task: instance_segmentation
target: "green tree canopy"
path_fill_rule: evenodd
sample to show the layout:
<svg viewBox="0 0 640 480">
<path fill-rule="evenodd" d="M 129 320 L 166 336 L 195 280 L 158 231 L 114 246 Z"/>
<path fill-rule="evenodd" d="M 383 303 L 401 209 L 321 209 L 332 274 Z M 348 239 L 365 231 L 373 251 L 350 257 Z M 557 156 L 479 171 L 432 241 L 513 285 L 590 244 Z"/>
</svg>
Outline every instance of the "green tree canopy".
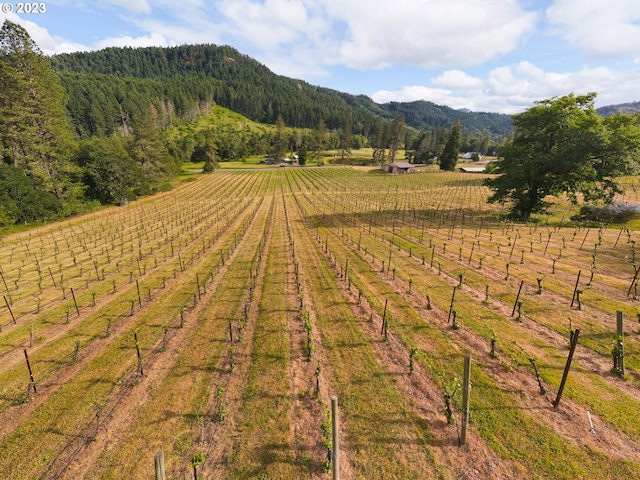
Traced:
<svg viewBox="0 0 640 480">
<path fill-rule="evenodd" d="M 461 143 L 461 124 L 458 118 L 453 125 L 450 132 L 440 160 L 440 170 L 454 171 L 457 163 L 459 151 Z"/>
<path fill-rule="evenodd" d="M 353 133 L 352 134 L 351 118 L 347 117 L 344 126 L 340 129 L 339 134 L 339 142 L 340 148 L 339 148 L 342 161 L 344 163 L 346 157 L 351 156 L 351 149 Z"/>
<path fill-rule="evenodd" d="M 556 196 L 566 193 L 575 204 L 582 198 L 585 202 L 610 203 L 620 190 L 613 177 L 629 172 L 640 149 L 640 125 L 637 117 L 621 114 L 605 118 L 598 115 L 594 107 L 595 92 L 585 95 L 569 95 L 540 101 L 524 112 L 513 116 L 517 135 L 502 150 L 503 159 L 498 164 L 496 170 L 497 176 L 485 182 L 493 191 L 490 202 L 511 201 L 511 216 L 527 221 L 532 213 L 544 212 L 550 206 L 544 199 L 550 195 Z"/>
<path fill-rule="evenodd" d="M 327 139 L 326 140 L 327 133 L 327 129 L 324 121 L 321 117 L 318 121 L 315 132 L 314 150 L 315 152 L 317 164 L 319 166 L 322 164 L 321 157 L 322 152 L 325 150 Z"/>
<path fill-rule="evenodd" d="M 161 134 L 158 130 L 152 123 L 150 117 L 139 115 L 133 123 L 133 137 L 128 149 L 128 153 L 148 180 L 151 190 L 154 191 L 158 190 L 160 186 L 179 171 L 179 160 L 172 157 L 163 141 Z"/>
<path fill-rule="evenodd" d="M 285 159 L 287 143 L 285 128 L 285 124 L 282 115 L 278 114 L 276 122 L 276 127 L 274 147 L 274 158 L 276 162 L 281 162 Z"/>
<path fill-rule="evenodd" d="M 404 139 L 406 127 L 405 124 L 405 118 L 401 115 L 396 115 L 390 125 L 389 130 L 389 154 L 388 158 L 390 163 L 394 163 L 396 152 L 399 148 L 401 144 L 402 139 Z"/>
<path fill-rule="evenodd" d="M 148 182 L 126 150 L 121 140 L 117 137 L 111 138 L 94 138 L 81 141 L 78 152 L 75 158 L 76 163 L 83 169 L 83 181 L 88 186 L 87 197 L 98 200 L 102 203 L 122 204 L 149 190 Z"/>
<path fill-rule="evenodd" d="M 373 140 L 373 148 L 372 159 L 373 163 L 377 165 L 381 165 L 385 162 L 386 158 L 386 151 L 385 144 L 386 146 L 387 129 L 385 124 L 379 121 L 376 127 L 375 132 Z"/>
<path fill-rule="evenodd" d="M 79 172 L 69 160 L 71 151 L 74 147 L 71 126 L 67 118 L 65 107 L 66 97 L 57 74 L 51 67 L 49 59 L 43 55 L 24 28 L 7 20 L 0 30 L 0 153 L 4 161 L 24 170 L 29 176 L 39 179 L 48 191 L 53 192 L 59 200 L 72 201 L 82 193 L 77 182 Z"/>
<path fill-rule="evenodd" d="M 54 194 L 45 190 L 42 184 L 39 180 L 26 176 L 22 170 L 10 165 L 0 163 L 0 226 L 6 226 L 16 223 L 31 222 L 55 219 L 62 214 L 62 204 Z"/>
</svg>

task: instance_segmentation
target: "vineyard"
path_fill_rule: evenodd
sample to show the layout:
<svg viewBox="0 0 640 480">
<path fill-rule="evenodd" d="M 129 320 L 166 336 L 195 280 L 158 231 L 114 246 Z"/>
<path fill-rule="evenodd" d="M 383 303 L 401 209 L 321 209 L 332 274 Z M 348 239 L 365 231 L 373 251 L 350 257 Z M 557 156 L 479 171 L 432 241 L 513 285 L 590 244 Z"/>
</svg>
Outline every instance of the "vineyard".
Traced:
<svg viewBox="0 0 640 480">
<path fill-rule="evenodd" d="M 576 226 L 570 223 L 571 209 L 560 201 L 549 220 L 530 224 L 506 223 L 501 205 L 488 205 L 481 175 L 437 172 L 411 175 L 383 175 L 363 169 L 313 168 L 217 172 L 153 197 L 0 239 L 0 479 L 153 478 L 155 452 L 163 451 L 167 478 L 316 478 L 331 478 L 331 397 L 338 397 L 341 478 L 454 479 L 640 478 L 640 305 L 636 286 L 640 269 L 639 232 L 625 227 Z M 460 442 L 463 410 L 463 367 L 465 355 L 472 360 L 467 442 Z M 627 180 L 626 201 L 637 201 L 633 180 Z M 569 369 L 570 346 L 577 343 Z"/>
</svg>

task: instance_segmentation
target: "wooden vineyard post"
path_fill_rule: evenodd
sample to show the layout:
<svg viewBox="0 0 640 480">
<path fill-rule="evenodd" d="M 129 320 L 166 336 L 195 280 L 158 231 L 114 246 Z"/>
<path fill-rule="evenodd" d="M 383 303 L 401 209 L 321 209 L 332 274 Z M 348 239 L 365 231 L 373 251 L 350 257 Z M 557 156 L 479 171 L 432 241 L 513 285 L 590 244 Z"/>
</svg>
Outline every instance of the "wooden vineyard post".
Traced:
<svg viewBox="0 0 640 480">
<path fill-rule="evenodd" d="M 140 306 L 142 305 L 141 298 L 139 283 L 139 282 L 136 278 L 136 286 L 137 294 L 139 305 Z"/>
<path fill-rule="evenodd" d="M 162 450 L 161 452 L 156 453 L 154 458 L 155 472 L 155 480 L 165 480 L 164 454 Z"/>
<path fill-rule="evenodd" d="M 345 268 L 344 270 L 344 274 L 345 282 L 347 281 L 348 271 L 349 264 L 349 260 L 347 257 L 346 262 Z"/>
<path fill-rule="evenodd" d="M 26 349 L 23 349 L 26 362 L 28 369 L 29 374 L 31 383 L 31 385 L 33 388 L 34 393 L 38 394 L 37 393 L 36 385 L 32 371 L 30 363 Z"/>
<path fill-rule="evenodd" d="M 515 248 L 518 237 L 517 234 L 512 245 L 511 252 L 510 250 L 509 260 L 511 260 L 512 256 L 513 253 Z"/>
<path fill-rule="evenodd" d="M 466 444 L 467 429 L 468 425 L 469 413 L 470 385 L 470 355 L 466 354 L 464 358 L 463 388 L 463 395 L 462 416 L 460 440 L 460 447 Z"/>
<path fill-rule="evenodd" d="M 557 408 L 560 402 L 570 367 L 572 360 L 573 355 L 577 344 L 580 331 L 579 329 L 576 329 L 573 335 L 569 353 L 561 382 L 556 399 L 554 402 L 554 409 Z"/>
<path fill-rule="evenodd" d="M 524 281 L 523 279 L 520 284 L 519 288 L 513 308 L 511 316 L 513 317 L 515 314 L 516 309 L 518 304 L 519 298 L 523 287 Z"/>
<path fill-rule="evenodd" d="M 332 410 L 331 408 L 332 420 L 332 476 L 333 480 L 340 480 L 339 459 L 339 439 L 338 432 L 339 428 L 338 409 L 338 400 L 337 396 L 332 396 L 331 400 Z"/>
<path fill-rule="evenodd" d="M 581 270 L 579 270 L 576 282 L 574 289 L 571 304 L 570 306 L 572 309 L 576 298 L 576 293 L 578 289 L 580 277 L 581 275 Z"/>
<path fill-rule="evenodd" d="M 137 356 L 138 366 L 137 370 L 139 375 L 142 376 L 144 375 L 143 371 L 142 360 L 140 351 L 139 344 L 137 337 L 137 333 L 134 333 L 134 337 Z"/>
<path fill-rule="evenodd" d="M 8 309 L 14 323 L 14 324 L 18 324 L 17 323 L 16 319 L 13 313 L 9 303 L 6 297 L 7 296 L 3 296 L 5 303 Z"/>
<path fill-rule="evenodd" d="M 386 316 L 387 312 L 388 299 L 385 300 L 385 305 L 383 313 L 382 324 L 381 329 L 381 333 L 382 335 L 385 331 Z"/>
<path fill-rule="evenodd" d="M 450 304 L 450 307 L 448 315 L 447 323 L 449 323 L 451 319 L 451 317 L 453 310 L 455 300 L 455 296 L 457 288 L 458 287 L 454 287 Z"/>
<path fill-rule="evenodd" d="M 78 316 L 80 316 L 79 308 L 77 303 L 73 288 L 70 288 L 72 296 L 74 303 L 75 308 Z"/>
<path fill-rule="evenodd" d="M 3 273 L 1 267 L 0 270 L 0 277 L 1 277 L 6 291 L 9 292 L 9 288 L 8 287 Z"/>
<path fill-rule="evenodd" d="M 553 234 L 549 233 L 548 236 L 547 242 L 544 250 L 543 255 L 546 255 L 547 250 L 550 242 L 551 236 Z"/>
<path fill-rule="evenodd" d="M 616 312 L 617 328 L 618 346 L 620 350 L 619 354 L 618 365 L 620 376 L 624 377 L 625 373 L 624 354 L 623 326 L 623 312 L 619 310 Z"/>
<path fill-rule="evenodd" d="M 48 270 L 53 283 L 54 287 L 57 288 L 57 284 L 56 283 L 50 267 L 48 267 Z"/>
</svg>

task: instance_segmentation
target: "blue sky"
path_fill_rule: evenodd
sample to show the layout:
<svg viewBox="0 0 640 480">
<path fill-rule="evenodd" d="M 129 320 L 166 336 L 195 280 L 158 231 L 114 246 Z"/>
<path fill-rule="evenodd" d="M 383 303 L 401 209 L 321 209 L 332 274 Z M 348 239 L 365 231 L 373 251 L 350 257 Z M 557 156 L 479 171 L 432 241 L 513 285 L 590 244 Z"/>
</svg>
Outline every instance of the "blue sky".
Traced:
<svg viewBox="0 0 640 480">
<path fill-rule="evenodd" d="M 17 14 L 18 2 L 1 2 L 1 16 L 23 25 L 46 54 L 102 49 L 111 46 L 168 46 L 197 43 L 208 43 L 231 46 L 261 62 L 276 73 L 345 92 L 368 95 L 378 102 L 426 100 L 455 108 L 508 113 L 520 112 L 538 100 L 571 93 L 598 92 L 597 106 L 640 100 L 640 9 L 636 0 L 89 0 L 45 0 L 45 13 Z"/>
</svg>

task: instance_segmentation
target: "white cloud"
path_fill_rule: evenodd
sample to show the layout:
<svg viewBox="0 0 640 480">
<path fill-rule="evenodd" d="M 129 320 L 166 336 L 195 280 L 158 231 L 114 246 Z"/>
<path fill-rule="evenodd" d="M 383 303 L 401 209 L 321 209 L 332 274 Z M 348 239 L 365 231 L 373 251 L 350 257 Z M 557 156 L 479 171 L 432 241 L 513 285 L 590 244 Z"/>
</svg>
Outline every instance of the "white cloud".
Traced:
<svg viewBox="0 0 640 480">
<path fill-rule="evenodd" d="M 513 65 L 498 67 L 490 71 L 482 83 L 471 83 L 466 88 L 460 83 L 451 82 L 446 88 L 433 88 L 429 86 L 410 86 L 391 91 L 383 90 L 371 95 L 376 102 L 428 100 L 437 104 L 442 104 L 455 108 L 468 108 L 475 111 L 495 111 L 505 113 L 517 113 L 533 105 L 535 101 L 571 93 L 582 94 L 596 91 L 598 95 L 596 102 L 597 106 L 621 103 L 640 99 L 636 89 L 640 79 L 640 69 L 622 70 L 615 70 L 605 67 L 585 67 L 575 72 L 546 72 L 529 62 L 524 61 Z M 445 87 L 442 77 L 446 77 L 446 73 L 430 81 L 433 85 Z M 456 78 L 466 78 L 466 74 L 456 74 Z"/>
<path fill-rule="evenodd" d="M 378 103 L 387 103 L 392 101 L 401 102 L 409 102 L 417 100 L 427 100 L 439 104 L 451 98 L 451 91 L 446 89 L 438 89 L 425 86 L 406 86 L 393 91 L 385 90 L 378 91 L 372 95 L 372 99 Z"/>
<path fill-rule="evenodd" d="M 556 33 L 583 50 L 586 56 L 590 58 L 607 58 L 630 55 L 638 56 L 640 41 L 640 11 L 636 0 L 623 0 L 609 1 L 593 0 L 589 1 L 557 0 L 554 4 L 546 10 L 546 17 L 552 26 L 556 28 Z"/>
<path fill-rule="evenodd" d="M 86 51 L 91 49 L 87 46 L 64 39 L 60 37 L 51 35 L 47 29 L 40 26 L 32 21 L 26 20 L 13 13 L 0 15 L 0 24 L 7 20 L 20 25 L 27 30 L 28 34 L 45 55 L 50 55 L 62 53 L 68 53 L 78 51 Z"/>
<path fill-rule="evenodd" d="M 49 0 L 60 8 L 79 8 L 90 19 L 99 18 L 113 29 L 108 38 L 83 39 L 86 45 L 56 35 L 72 38 L 72 31 L 37 25 L 42 19 L 9 17 L 25 27 L 42 50 L 48 54 L 117 46 L 163 46 L 200 43 L 229 44 L 266 65 L 277 73 L 314 82 L 333 76 L 333 87 L 357 93 L 372 89 L 375 76 L 399 86 L 405 72 L 419 80 L 405 80 L 406 86 L 393 90 L 384 89 L 384 83 L 372 97 L 379 102 L 424 99 L 456 108 L 511 113 L 523 110 L 538 100 L 568 93 L 598 92 L 597 104 L 601 105 L 638 100 L 637 86 L 640 82 L 640 11 L 635 0 L 618 0 L 606 3 L 602 0 L 449 0 L 355 0 L 62 0 Z M 357 69 L 362 82 L 341 88 L 337 77 L 347 77 Z M 591 65 L 579 55 L 581 51 L 589 58 L 616 58 L 618 64 L 600 61 Z M 537 7 L 539 12 L 527 11 L 522 5 Z M 483 72 L 479 67 L 490 64 L 492 69 Z M 552 6 L 543 11 L 543 6 L 552 2 Z M 473 66 L 473 75 L 466 69 Z"/>
<path fill-rule="evenodd" d="M 248 0 L 223 0 L 218 3 L 218 8 L 225 17 L 233 23 L 228 32 L 237 37 L 241 37 L 266 51 L 284 44 L 292 44 L 304 40 L 313 30 L 313 24 L 318 22 L 309 18 L 305 4 L 300 0 L 267 0 L 263 2 Z"/>
<path fill-rule="evenodd" d="M 337 64 L 356 69 L 384 68 L 399 65 L 408 65 L 429 67 L 478 65 L 512 51 L 533 31 L 538 15 L 524 10 L 513 0 L 494 0 L 489 2 L 474 0 L 394 0 L 371 0 L 364 5 L 361 0 L 221 0 L 216 4 L 228 26 L 225 32 L 241 45 L 249 45 L 258 58 L 286 57 L 296 50 L 295 56 L 311 59 L 321 68 Z"/>
<path fill-rule="evenodd" d="M 153 33 L 147 36 L 133 37 L 129 36 L 113 37 L 108 37 L 97 42 L 94 46 L 95 49 L 101 49 L 109 47 L 135 47 L 133 48 L 156 46 L 168 46 L 169 42 L 161 35 L 157 33 Z"/>
<path fill-rule="evenodd" d="M 468 89 L 481 88 L 483 84 L 482 79 L 468 75 L 468 74 L 460 70 L 449 70 L 444 72 L 439 76 L 431 80 L 431 83 L 436 86 L 453 89 Z"/>
<path fill-rule="evenodd" d="M 512 51 L 534 28 L 537 17 L 535 13 L 525 11 L 514 0 L 494 0 L 489 2 L 473 0 L 426 0 L 419 2 L 412 0 L 371 0 L 364 8 L 361 0 L 326 0 L 331 16 L 345 23 L 348 37 L 341 45 L 341 62 L 350 67 L 359 69 L 382 68 L 400 64 L 430 67 L 455 66 L 460 67 L 478 65 Z"/>
</svg>

